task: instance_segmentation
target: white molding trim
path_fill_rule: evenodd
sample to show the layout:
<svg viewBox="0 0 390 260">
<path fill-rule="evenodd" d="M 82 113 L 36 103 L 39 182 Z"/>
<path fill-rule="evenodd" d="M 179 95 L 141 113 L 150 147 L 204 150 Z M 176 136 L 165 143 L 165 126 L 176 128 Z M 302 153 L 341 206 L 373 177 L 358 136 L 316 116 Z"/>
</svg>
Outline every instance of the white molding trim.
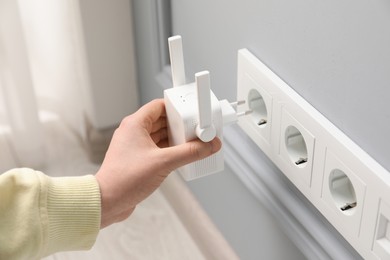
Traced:
<svg viewBox="0 0 390 260">
<path fill-rule="evenodd" d="M 291 240 L 302 252 L 309 259 L 360 259 L 361 257 L 341 236 L 295 187 L 289 182 L 269 159 L 253 143 L 238 126 L 225 128 L 224 139 L 224 144 L 225 162 L 243 183 L 258 201 L 264 205 L 271 213 L 280 225 L 282 229 Z"/>
</svg>

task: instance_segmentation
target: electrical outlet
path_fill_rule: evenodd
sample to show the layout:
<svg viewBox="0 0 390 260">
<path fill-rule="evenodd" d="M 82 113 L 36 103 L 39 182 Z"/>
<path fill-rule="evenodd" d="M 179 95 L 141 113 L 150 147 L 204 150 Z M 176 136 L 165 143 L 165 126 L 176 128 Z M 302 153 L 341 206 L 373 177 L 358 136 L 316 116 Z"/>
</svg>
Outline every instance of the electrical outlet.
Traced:
<svg viewBox="0 0 390 260">
<path fill-rule="evenodd" d="M 315 138 L 299 121 L 288 112 L 286 106 L 282 106 L 281 126 L 281 130 L 279 139 L 280 155 L 285 163 L 282 167 L 287 176 L 296 183 L 304 182 L 307 186 L 311 186 L 311 179 L 313 162 Z"/>
<path fill-rule="evenodd" d="M 360 163 L 357 162 L 349 167 L 343 162 L 340 155 L 338 156 L 328 148 L 326 153 L 322 192 L 322 198 L 327 205 L 329 210 L 328 218 L 331 219 L 334 224 L 339 230 L 343 230 L 352 236 L 358 237 L 360 230 L 365 198 L 366 185 L 356 174 L 350 167 L 354 168 Z"/>
<path fill-rule="evenodd" d="M 250 110 L 253 112 L 249 116 L 240 118 L 239 123 L 241 127 L 259 146 L 267 155 L 271 155 L 271 134 L 273 110 L 272 111 L 273 98 L 269 88 L 270 82 L 265 73 L 261 73 L 266 69 L 264 65 L 254 58 L 250 52 L 244 49 L 239 51 L 238 55 L 237 98 L 239 100 L 244 100 L 246 104 L 241 107 L 242 112 Z"/>
</svg>

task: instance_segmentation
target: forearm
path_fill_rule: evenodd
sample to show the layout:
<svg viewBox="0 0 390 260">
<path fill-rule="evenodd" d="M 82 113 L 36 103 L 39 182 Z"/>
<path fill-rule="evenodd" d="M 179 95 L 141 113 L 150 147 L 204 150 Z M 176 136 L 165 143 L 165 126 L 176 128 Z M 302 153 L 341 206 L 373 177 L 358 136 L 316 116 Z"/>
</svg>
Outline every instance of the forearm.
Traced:
<svg viewBox="0 0 390 260">
<path fill-rule="evenodd" d="M 1 175 L 0 176 L 0 259 L 35 259 L 59 251 L 88 249 L 93 245 L 100 227 L 100 193 L 98 184 L 93 176 L 51 178 L 39 172 L 28 169 L 15 169 Z"/>
</svg>

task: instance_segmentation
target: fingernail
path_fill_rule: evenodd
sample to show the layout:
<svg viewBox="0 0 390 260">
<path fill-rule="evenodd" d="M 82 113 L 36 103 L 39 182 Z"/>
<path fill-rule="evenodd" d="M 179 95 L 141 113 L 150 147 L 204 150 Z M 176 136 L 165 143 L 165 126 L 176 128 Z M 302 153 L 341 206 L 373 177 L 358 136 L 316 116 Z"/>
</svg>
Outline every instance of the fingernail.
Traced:
<svg viewBox="0 0 390 260">
<path fill-rule="evenodd" d="M 221 146 L 222 145 L 220 139 L 218 138 L 216 138 L 210 142 L 211 146 L 212 146 L 211 148 L 211 152 L 214 153 L 215 153 L 220 150 Z"/>
</svg>

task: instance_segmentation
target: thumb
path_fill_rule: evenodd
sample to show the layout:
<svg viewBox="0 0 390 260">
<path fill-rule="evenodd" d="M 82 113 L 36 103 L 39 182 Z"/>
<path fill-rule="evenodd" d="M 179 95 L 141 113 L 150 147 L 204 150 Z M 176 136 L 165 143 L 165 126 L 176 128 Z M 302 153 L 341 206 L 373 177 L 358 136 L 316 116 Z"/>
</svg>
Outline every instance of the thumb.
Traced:
<svg viewBox="0 0 390 260">
<path fill-rule="evenodd" d="M 170 147 L 164 149 L 164 153 L 163 155 L 168 165 L 166 165 L 169 169 L 173 170 L 180 167 L 195 161 L 203 159 L 217 152 L 221 149 L 222 144 L 219 138 L 217 137 L 211 141 L 207 143 L 203 142 L 198 139 L 182 144 L 176 146 Z"/>
</svg>

